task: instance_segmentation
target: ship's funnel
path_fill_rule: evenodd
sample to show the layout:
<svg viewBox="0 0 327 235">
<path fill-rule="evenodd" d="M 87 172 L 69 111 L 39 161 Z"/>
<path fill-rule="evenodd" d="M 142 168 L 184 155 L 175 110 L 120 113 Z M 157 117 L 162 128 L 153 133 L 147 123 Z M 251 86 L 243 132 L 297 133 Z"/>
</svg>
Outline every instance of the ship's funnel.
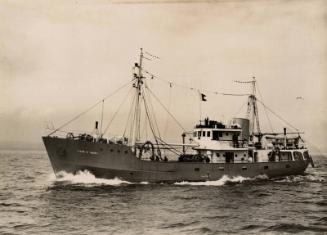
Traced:
<svg viewBox="0 0 327 235">
<path fill-rule="evenodd" d="M 249 140 L 249 126 L 250 122 L 249 119 L 241 118 L 233 118 L 233 124 L 237 124 L 238 125 L 242 128 L 242 132 L 241 136 L 243 140 Z"/>
</svg>

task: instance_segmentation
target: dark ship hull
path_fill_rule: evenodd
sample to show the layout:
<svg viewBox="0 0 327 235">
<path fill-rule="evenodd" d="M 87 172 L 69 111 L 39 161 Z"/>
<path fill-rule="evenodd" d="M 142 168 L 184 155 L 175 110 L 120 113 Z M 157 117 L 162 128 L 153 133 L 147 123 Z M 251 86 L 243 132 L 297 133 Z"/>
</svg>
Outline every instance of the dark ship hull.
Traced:
<svg viewBox="0 0 327 235">
<path fill-rule="evenodd" d="M 185 162 L 171 161 L 155 161 L 141 160 L 135 156 L 131 148 L 125 145 L 114 143 L 110 144 L 90 142 L 64 138 L 50 137 L 42 137 L 53 168 L 55 173 L 62 171 L 73 174 L 79 171 L 87 170 L 97 177 L 109 179 L 117 177 L 123 180 L 134 182 L 169 182 L 192 181 L 206 181 L 217 180 L 221 178 L 225 175 L 232 177 L 239 176 L 252 178 L 261 175 L 265 175 L 270 178 L 291 175 L 303 174 L 309 164 L 309 160 L 269 162 L 222 163 Z"/>
</svg>

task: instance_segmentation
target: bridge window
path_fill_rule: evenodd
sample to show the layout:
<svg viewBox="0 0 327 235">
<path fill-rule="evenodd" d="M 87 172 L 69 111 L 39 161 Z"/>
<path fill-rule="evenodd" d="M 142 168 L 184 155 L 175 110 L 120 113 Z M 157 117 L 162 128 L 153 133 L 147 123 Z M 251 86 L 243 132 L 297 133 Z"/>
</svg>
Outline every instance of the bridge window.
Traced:
<svg viewBox="0 0 327 235">
<path fill-rule="evenodd" d="M 205 137 L 205 131 L 203 131 L 202 134 L 203 137 Z"/>
<path fill-rule="evenodd" d="M 210 131 L 207 131 L 207 137 L 210 137 Z"/>
<path fill-rule="evenodd" d="M 304 151 L 306 152 L 303 152 L 304 159 L 307 160 L 309 159 L 309 155 L 308 151 Z"/>
<path fill-rule="evenodd" d="M 212 140 L 219 140 L 219 132 L 217 131 L 213 131 Z"/>
<path fill-rule="evenodd" d="M 280 152 L 280 161 L 291 161 L 292 159 L 292 157 L 291 152 Z"/>
<path fill-rule="evenodd" d="M 194 132 L 193 135 L 193 137 L 197 137 L 197 132 Z"/>
<path fill-rule="evenodd" d="M 296 161 L 303 160 L 302 153 L 298 151 L 295 151 L 293 154 L 294 160 Z"/>
<path fill-rule="evenodd" d="M 201 131 L 198 131 L 198 137 L 201 137 Z"/>
</svg>

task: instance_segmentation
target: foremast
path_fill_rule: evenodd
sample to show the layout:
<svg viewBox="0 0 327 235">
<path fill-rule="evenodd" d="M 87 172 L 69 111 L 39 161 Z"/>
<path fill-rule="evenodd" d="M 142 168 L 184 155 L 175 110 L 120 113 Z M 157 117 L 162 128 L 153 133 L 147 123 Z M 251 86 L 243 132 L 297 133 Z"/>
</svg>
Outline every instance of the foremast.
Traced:
<svg viewBox="0 0 327 235">
<path fill-rule="evenodd" d="M 132 104 L 132 109 L 134 109 L 133 122 L 132 120 L 131 127 L 132 132 L 131 137 L 131 145 L 136 153 L 141 144 L 142 146 L 149 142 L 152 147 L 154 146 L 148 139 L 144 142 L 146 143 L 142 143 L 141 136 L 141 132 L 142 128 L 146 129 L 147 124 L 149 126 L 155 142 L 157 146 L 163 142 L 160 137 L 160 134 L 156 119 L 152 109 L 153 109 L 151 102 L 148 98 L 148 88 L 145 81 L 146 77 L 143 75 L 143 71 L 149 73 L 143 69 L 143 59 L 149 59 L 144 56 L 143 48 L 140 48 L 139 62 L 135 64 L 134 69 L 138 69 L 133 74 L 135 81 L 132 86 L 135 88 L 135 103 Z M 157 148 L 157 155 L 161 160 L 161 154 L 159 148 Z M 141 128 L 141 120 L 144 116 L 144 123 Z M 142 107 L 144 107 L 144 111 L 142 114 Z"/>
<path fill-rule="evenodd" d="M 144 56 L 142 47 L 140 50 L 139 63 L 135 63 L 135 68 L 139 69 L 138 70 L 138 73 L 134 73 L 134 77 L 136 81 L 133 85 L 136 89 L 136 95 L 135 112 L 135 119 L 134 132 L 132 138 L 132 144 L 135 145 L 141 138 L 141 130 L 140 132 L 141 126 L 141 111 L 142 111 L 141 107 L 141 103 L 140 101 L 142 97 L 142 87 L 144 82 L 143 81 L 144 78 L 142 73 L 143 59 Z"/>
</svg>

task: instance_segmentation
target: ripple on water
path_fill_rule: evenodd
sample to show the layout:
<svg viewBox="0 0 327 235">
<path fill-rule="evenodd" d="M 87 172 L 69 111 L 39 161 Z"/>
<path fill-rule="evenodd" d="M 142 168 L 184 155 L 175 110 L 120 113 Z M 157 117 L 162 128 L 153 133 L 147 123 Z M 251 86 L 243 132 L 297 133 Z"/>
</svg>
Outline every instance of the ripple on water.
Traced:
<svg viewBox="0 0 327 235">
<path fill-rule="evenodd" d="M 267 232 L 280 232 L 297 233 L 306 231 L 311 232 L 327 232 L 327 228 L 326 227 L 314 226 L 305 226 L 301 224 L 287 223 L 283 223 L 275 225 L 274 225 L 262 230 L 262 231 Z"/>
</svg>

